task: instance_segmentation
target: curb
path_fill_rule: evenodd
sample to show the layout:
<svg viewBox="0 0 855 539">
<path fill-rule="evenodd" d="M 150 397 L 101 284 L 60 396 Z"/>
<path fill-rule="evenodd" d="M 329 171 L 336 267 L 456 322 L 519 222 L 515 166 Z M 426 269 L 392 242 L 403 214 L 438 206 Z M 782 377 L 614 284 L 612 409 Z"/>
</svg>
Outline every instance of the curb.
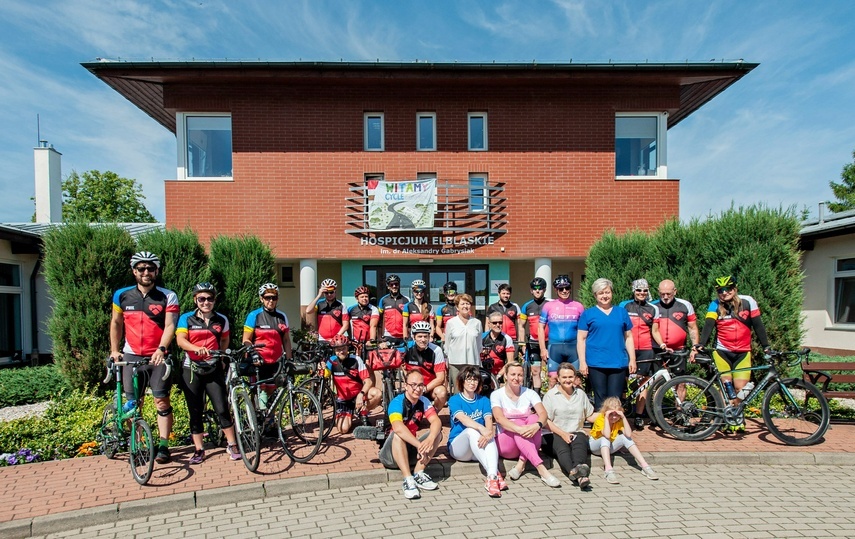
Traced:
<svg viewBox="0 0 855 539">
<path fill-rule="evenodd" d="M 157 515 L 163 513 L 210 507 L 231 503 L 238 499 L 242 501 L 321 491 L 333 488 L 343 488 L 400 481 L 399 470 L 380 469 L 354 472 L 343 472 L 238 485 L 110 504 L 102 506 L 0 523 L 0 537 L 23 538 L 118 522 L 124 520 Z M 645 456 L 652 465 L 688 465 L 709 464 L 750 465 L 800 465 L 855 466 L 855 453 L 748 452 L 652 452 Z M 431 463 L 426 470 L 433 478 L 444 479 L 483 475 L 479 465 L 473 462 L 442 461 Z M 515 461 L 504 460 L 505 469 L 512 467 Z M 544 463 L 551 468 L 551 459 L 545 458 Z"/>
</svg>

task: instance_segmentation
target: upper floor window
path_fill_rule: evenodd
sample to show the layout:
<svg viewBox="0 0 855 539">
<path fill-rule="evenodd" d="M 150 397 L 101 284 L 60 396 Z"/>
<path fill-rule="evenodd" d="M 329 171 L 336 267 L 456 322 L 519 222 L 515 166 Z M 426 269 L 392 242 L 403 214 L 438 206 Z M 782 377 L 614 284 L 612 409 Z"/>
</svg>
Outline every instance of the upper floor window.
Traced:
<svg viewBox="0 0 855 539">
<path fill-rule="evenodd" d="M 468 149 L 471 151 L 485 151 L 488 149 L 487 140 L 487 113 L 476 112 L 478 113 L 468 113 Z"/>
<path fill-rule="evenodd" d="M 631 177 L 644 176 L 660 178 L 667 178 L 667 172 L 665 154 L 667 122 L 665 113 L 617 113 L 615 127 L 615 163 L 616 177 Z"/>
<path fill-rule="evenodd" d="M 232 138 L 231 115 L 226 113 L 178 113 L 178 137 L 179 152 L 178 175 L 179 179 L 200 178 L 231 178 L 233 174 L 232 167 Z"/>
<path fill-rule="evenodd" d="M 436 151 L 436 113 L 431 113 L 421 112 L 417 114 L 417 151 Z"/>
<path fill-rule="evenodd" d="M 383 113 L 364 113 L 364 147 L 365 151 L 384 151 L 385 146 L 384 133 L 384 117 Z"/>
<path fill-rule="evenodd" d="M 470 174 L 469 177 L 470 213 L 483 213 L 488 211 L 489 202 L 486 188 L 488 179 L 486 174 Z"/>
<path fill-rule="evenodd" d="M 834 324 L 851 324 L 855 323 L 855 258 L 835 259 L 834 284 Z"/>
</svg>

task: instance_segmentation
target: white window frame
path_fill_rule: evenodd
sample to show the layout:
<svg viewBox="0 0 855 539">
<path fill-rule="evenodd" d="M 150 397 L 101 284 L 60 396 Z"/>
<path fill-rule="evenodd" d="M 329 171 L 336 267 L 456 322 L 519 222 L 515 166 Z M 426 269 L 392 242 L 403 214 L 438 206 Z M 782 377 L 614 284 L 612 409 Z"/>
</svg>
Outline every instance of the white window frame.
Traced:
<svg viewBox="0 0 855 539">
<path fill-rule="evenodd" d="M 488 188 L 489 182 L 489 177 L 487 173 L 470 173 L 468 178 L 469 192 L 469 205 L 470 213 L 477 214 L 488 213 L 490 207 L 489 192 Z M 483 192 L 480 196 L 482 201 L 480 207 L 477 207 L 473 202 L 475 196 L 473 192 L 479 189 Z M 475 186 L 472 181 L 477 179 L 482 180 L 482 186 Z"/>
<path fill-rule="evenodd" d="M 657 120 L 656 149 L 657 163 L 657 173 L 654 175 L 616 175 L 616 179 L 634 180 L 649 179 L 668 179 L 667 166 L 667 112 L 649 112 L 623 112 L 614 114 L 616 118 L 646 117 L 655 117 Z M 614 139 L 616 145 L 616 132 Z"/>
<path fill-rule="evenodd" d="M 488 114 L 485 112 L 471 112 L 467 114 L 467 146 L 469 151 L 479 152 L 482 151 L 488 151 L 489 146 L 488 141 Z M 473 118 L 483 118 L 483 134 L 484 148 L 473 148 L 471 143 L 472 137 L 472 127 L 471 122 Z"/>
<path fill-rule="evenodd" d="M 436 134 L 437 130 L 436 112 L 418 112 L 416 116 L 416 151 L 437 151 L 437 138 Z M 432 126 L 431 139 L 433 143 L 432 147 L 421 147 L 421 119 L 430 117 Z"/>
<path fill-rule="evenodd" d="M 226 176 L 208 177 L 196 176 L 190 177 L 187 173 L 188 164 L 187 161 L 187 118 L 203 116 L 208 117 L 228 117 L 231 121 L 232 113 L 222 112 L 180 112 L 176 114 L 177 160 L 177 180 L 204 181 L 233 181 L 233 176 Z M 233 127 L 232 130 L 232 168 L 234 165 L 234 150 Z"/>
<path fill-rule="evenodd" d="M 22 264 L 17 262 L 3 259 L 5 260 L 0 260 L 0 263 L 16 267 L 18 272 L 19 286 L 14 286 L 0 285 L 0 293 L 15 295 L 19 296 L 19 325 L 18 329 L 19 333 L 18 337 L 21 341 L 21 350 L 23 356 L 25 354 L 24 349 L 24 298 L 23 281 L 24 277 Z"/>
<path fill-rule="evenodd" d="M 841 271 L 837 269 L 838 262 L 842 260 L 855 259 L 855 255 L 837 257 L 832 259 L 833 263 L 831 285 L 831 297 L 830 306 L 831 308 L 830 317 L 833 327 L 837 328 L 855 330 L 855 323 L 847 322 L 837 322 L 837 314 L 838 310 L 837 299 L 837 280 L 845 278 L 855 278 L 855 270 L 845 270 Z"/>
<path fill-rule="evenodd" d="M 364 115 L 363 127 L 364 151 L 379 152 L 385 151 L 385 122 L 384 113 L 380 112 L 366 112 Z M 369 148 L 368 143 L 369 139 L 368 128 L 370 118 L 379 118 L 380 124 L 380 148 Z"/>
</svg>

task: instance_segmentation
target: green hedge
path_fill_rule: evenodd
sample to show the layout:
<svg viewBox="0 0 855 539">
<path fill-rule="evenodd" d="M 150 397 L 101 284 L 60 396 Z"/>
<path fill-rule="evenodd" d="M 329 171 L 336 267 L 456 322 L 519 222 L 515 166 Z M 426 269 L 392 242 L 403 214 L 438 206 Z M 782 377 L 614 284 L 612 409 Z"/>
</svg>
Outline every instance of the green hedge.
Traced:
<svg viewBox="0 0 855 539">
<path fill-rule="evenodd" d="M 52 364 L 38 367 L 13 368 L 0 370 L 0 407 L 16 406 L 41 402 L 48 400 L 59 392 L 68 388 L 67 382 L 57 367 Z"/>
<path fill-rule="evenodd" d="M 641 276 L 648 280 L 654 299 L 660 281 L 667 278 L 675 281 L 679 296 L 691 302 L 698 313 L 698 325 L 702 328 L 708 305 L 714 297 L 713 281 L 716 276 L 732 274 L 736 276 L 740 294 L 749 295 L 757 299 L 773 348 L 790 350 L 797 349 L 802 339 L 801 316 L 803 289 L 798 247 L 799 220 L 794 210 L 773 210 L 760 205 L 737 209 L 733 208 L 705 220 L 695 219 L 686 225 L 673 221 L 666 223 L 652 233 L 633 232 L 620 236 L 608 231 L 591 249 L 586 262 L 586 277 L 581 286 L 581 300 L 586 306 L 595 304 L 589 285 L 600 276 L 611 279 L 615 286 L 615 303 L 632 297 L 631 282 Z"/>
<path fill-rule="evenodd" d="M 174 230 L 156 230 L 140 235 L 137 239 L 137 249 L 153 252 L 159 257 L 162 263 L 162 268 L 158 276 L 158 285 L 174 291 L 178 296 L 182 314 L 194 308 L 192 293 L 193 286 L 198 283 L 212 280 L 208 266 L 208 257 L 195 232 L 189 229 L 184 231 Z"/>
</svg>

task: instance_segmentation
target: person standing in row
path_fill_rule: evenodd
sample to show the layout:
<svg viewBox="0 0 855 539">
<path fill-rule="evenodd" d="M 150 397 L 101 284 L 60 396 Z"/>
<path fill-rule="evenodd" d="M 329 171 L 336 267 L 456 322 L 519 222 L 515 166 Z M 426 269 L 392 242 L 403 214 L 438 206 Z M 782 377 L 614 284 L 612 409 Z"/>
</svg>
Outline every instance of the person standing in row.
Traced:
<svg viewBox="0 0 855 539">
<path fill-rule="evenodd" d="M 332 279 L 325 279 L 321 284 L 318 294 L 314 300 L 310 302 L 305 311 L 307 321 L 310 325 L 314 325 L 318 333 L 318 341 L 329 342 L 335 335 L 345 335 L 349 327 L 349 314 L 345 307 L 336 297 L 337 283 Z"/>
<path fill-rule="evenodd" d="M 457 309 L 455 303 L 455 297 L 457 294 L 457 284 L 449 280 L 443 287 L 443 292 L 445 296 L 446 304 L 442 306 L 437 316 L 436 327 L 436 332 L 441 341 L 445 342 L 445 326 L 450 319 L 457 315 Z"/>
<path fill-rule="evenodd" d="M 469 365 L 480 366 L 480 353 L 483 347 L 482 335 L 483 331 L 481 322 L 472 315 L 473 298 L 467 294 L 457 294 L 455 300 L 458 314 L 447 322 L 445 332 L 446 344 L 445 348 L 450 378 L 456 380 L 460 370 L 464 366 Z"/>
<path fill-rule="evenodd" d="M 582 304 L 571 299 L 571 282 L 568 275 L 560 275 L 554 279 L 553 285 L 559 297 L 549 302 L 542 308 L 539 320 L 539 332 L 538 337 L 542 352 L 542 357 L 547 360 L 550 389 L 556 384 L 558 365 L 564 362 L 569 362 L 577 369 L 579 365 L 579 358 L 577 348 L 578 320 L 585 309 Z M 548 332 L 550 345 L 546 346 L 546 338 Z"/>
<path fill-rule="evenodd" d="M 503 315 L 503 324 L 502 331 L 511 337 L 513 342 L 517 342 L 517 326 L 520 309 L 516 303 L 511 302 L 512 287 L 508 283 L 503 283 L 498 286 L 498 291 L 499 301 L 489 306 L 486 311 L 487 316 L 494 312 L 498 312 Z"/>
<path fill-rule="evenodd" d="M 410 299 L 400 294 L 400 277 L 395 274 L 389 274 L 386 278 L 386 286 L 389 293 L 381 298 L 378 303 L 378 310 L 382 318 L 383 337 L 393 346 L 399 346 L 405 343 L 404 336 L 404 327 L 403 312 Z"/>
<path fill-rule="evenodd" d="M 518 344 L 527 356 L 531 371 L 532 386 L 538 389 L 542 387 L 541 368 L 543 353 L 539 341 L 539 327 L 540 315 L 544 304 L 548 301 L 545 296 L 547 283 L 542 277 L 535 277 L 530 283 L 532 299 L 522 305 L 519 316 Z M 544 328 L 544 342 L 548 345 L 548 327 Z"/>
</svg>

